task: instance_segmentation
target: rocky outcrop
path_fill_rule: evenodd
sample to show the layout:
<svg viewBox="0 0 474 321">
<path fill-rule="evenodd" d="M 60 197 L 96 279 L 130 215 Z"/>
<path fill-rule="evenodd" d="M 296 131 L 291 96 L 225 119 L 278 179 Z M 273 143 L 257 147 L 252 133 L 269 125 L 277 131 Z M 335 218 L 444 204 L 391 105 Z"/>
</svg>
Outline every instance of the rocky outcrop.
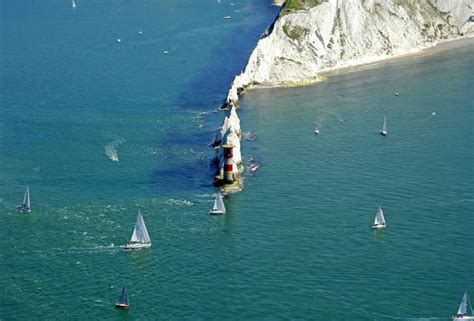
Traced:
<svg viewBox="0 0 474 321">
<path fill-rule="evenodd" d="M 225 192 L 234 192 L 240 190 L 242 185 L 242 180 L 241 173 L 243 168 L 242 164 L 241 147 L 241 133 L 240 120 L 237 114 L 235 106 L 232 103 L 225 112 L 223 123 L 220 129 L 216 132 L 216 136 L 214 141 L 213 146 L 216 151 L 214 162 L 217 166 L 216 175 L 214 182 L 215 185 L 222 186 L 226 184 L 224 177 L 225 160 L 224 155 L 224 146 L 233 146 L 232 150 L 233 150 L 232 156 L 233 164 L 232 172 L 234 179 L 232 184 L 227 184 L 226 188 L 223 188 Z"/>
<path fill-rule="evenodd" d="M 236 76 L 229 91 L 226 101 L 237 103 L 239 94 L 248 86 L 282 86 L 290 84 L 302 84 L 319 80 L 322 73 L 339 68 L 348 67 L 372 62 L 403 54 L 414 52 L 444 41 L 474 34 L 474 23 L 472 0 L 328 0 L 291 0 L 291 7 L 286 4 L 273 24 L 262 36 L 250 57 L 244 72 Z"/>
</svg>

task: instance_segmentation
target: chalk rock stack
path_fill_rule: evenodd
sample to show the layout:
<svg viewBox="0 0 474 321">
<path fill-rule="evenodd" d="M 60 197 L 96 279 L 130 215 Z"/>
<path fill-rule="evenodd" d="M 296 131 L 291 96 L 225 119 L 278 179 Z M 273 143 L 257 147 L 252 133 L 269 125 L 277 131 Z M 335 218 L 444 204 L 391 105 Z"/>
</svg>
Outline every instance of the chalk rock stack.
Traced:
<svg viewBox="0 0 474 321">
<path fill-rule="evenodd" d="M 232 146 L 233 154 L 232 158 L 233 162 L 233 174 L 236 179 L 238 179 L 240 175 L 240 171 L 242 167 L 241 142 L 241 133 L 240 120 L 238 116 L 234 104 L 229 104 L 230 108 L 225 112 L 225 116 L 221 128 L 217 131 L 215 140 L 213 146 L 218 150 L 216 156 L 216 161 L 218 164 L 219 171 L 218 175 L 223 177 L 225 164 L 224 146 Z"/>
</svg>

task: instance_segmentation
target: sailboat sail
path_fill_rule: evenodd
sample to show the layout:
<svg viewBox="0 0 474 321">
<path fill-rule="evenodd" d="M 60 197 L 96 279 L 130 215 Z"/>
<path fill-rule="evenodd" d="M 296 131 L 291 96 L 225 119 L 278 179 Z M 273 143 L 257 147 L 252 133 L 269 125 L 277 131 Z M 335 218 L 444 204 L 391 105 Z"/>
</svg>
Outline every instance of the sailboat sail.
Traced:
<svg viewBox="0 0 474 321">
<path fill-rule="evenodd" d="M 131 242 L 141 243 L 146 244 L 151 242 L 145 223 L 141 214 L 141 213 L 140 209 L 137 216 L 137 219 L 133 233 L 131 238 Z"/>
<path fill-rule="evenodd" d="M 22 212 L 31 212 L 30 199 L 29 187 L 27 186 L 25 191 L 23 200 L 22 204 L 17 207 L 18 210 Z"/>
<path fill-rule="evenodd" d="M 23 202 L 23 206 L 28 210 L 30 209 L 30 200 L 29 187 L 27 186 L 25 193 Z"/>
<path fill-rule="evenodd" d="M 460 315 L 465 315 L 467 311 L 467 304 L 468 300 L 467 291 L 465 292 L 459 307 L 457 314 Z"/>
<path fill-rule="evenodd" d="M 129 304 L 128 299 L 128 294 L 127 290 L 124 285 L 119 299 L 119 303 L 121 304 L 125 304 L 127 305 Z"/>
<path fill-rule="evenodd" d="M 216 199 L 214 205 L 213 210 L 216 210 L 224 212 L 226 211 L 225 208 L 225 206 L 223 202 L 222 194 L 219 191 L 216 196 Z"/>
<path fill-rule="evenodd" d="M 374 225 L 385 225 L 385 221 L 382 208 L 380 207 L 379 207 L 376 214 L 374 222 Z"/>
</svg>

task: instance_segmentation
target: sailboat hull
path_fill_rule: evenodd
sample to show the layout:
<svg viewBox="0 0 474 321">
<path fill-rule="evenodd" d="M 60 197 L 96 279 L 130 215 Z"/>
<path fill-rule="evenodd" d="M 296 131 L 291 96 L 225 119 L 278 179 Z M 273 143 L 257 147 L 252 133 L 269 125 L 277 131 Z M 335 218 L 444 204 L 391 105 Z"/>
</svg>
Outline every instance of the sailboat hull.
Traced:
<svg viewBox="0 0 474 321">
<path fill-rule="evenodd" d="M 386 136 L 387 135 L 387 131 L 382 130 L 381 132 L 380 130 L 380 134 L 383 136 Z"/>
<path fill-rule="evenodd" d="M 222 215 L 226 213 L 225 211 L 219 210 L 211 210 L 210 212 L 209 210 L 209 215 Z"/>
<path fill-rule="evenodd" d="M 129 305 L 125 303 L 115 303 L 115 307 L 119 309 L 128 309 L 129 307 Z"/>
<path fill-rule="evenodd" d="M 123 249 L 128 250 L 138 250 L 151 247 L 151 243 L 131 243 L 121 246 Z"/>
<path fill-rule="evenodd" d="M 456 321 L 470 321 L 474 320 L 474 316 L 463 316 L 461 317 L 454 317 L 453 320 Z"/>
<path fill-rule="evenodd" d="M 382 229 L 386 227 L 386 224 L 374 224 L 370 227 L 373 229 Z"/>
<path fill-rule="evenodd" d="M 24 213 L 28 213 L 32 211 L 30 209 L 25 207 L 21 205 L 22 206 L 18 206 L 17 209 L 19 211 Z"/>
</svg>

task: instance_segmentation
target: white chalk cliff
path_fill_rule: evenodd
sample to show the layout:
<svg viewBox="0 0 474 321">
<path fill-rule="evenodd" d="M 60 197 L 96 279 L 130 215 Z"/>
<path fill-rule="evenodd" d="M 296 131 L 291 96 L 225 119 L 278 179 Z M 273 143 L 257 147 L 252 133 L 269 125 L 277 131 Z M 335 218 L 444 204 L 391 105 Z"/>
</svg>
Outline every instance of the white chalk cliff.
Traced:
<svg viewBox="0 0 474 321">
<path fill-rule="evenodd" d="M 290 84 L 298 84 L 318 80 L 321 74 L 331 70 L 373 62 L 394 56 L 418 51 L 441 42 L 465 36 L 474 36 L 474 0 L 316 0 L 306 1 L 298 0 L 302 3 L 312 3 L 309 7 L 297 10 L 284 7 L 275 21 L 262 36 L 252 54 L 244 71 L 234 79 L 226 101 L 238 102 L 238 96 L 245 87 L 259 85 L 280 86 Z"/>
<path fill-rule="evenodd" d="M 223 173 L 223 144 L 233 144 L 234 165 L 242 164 L 240 122 L 235 107 L 239 95 L 246 87 L 259 85 L 278 86 L 290 84 L 301 84 L 318 80 L 321 74 L 331 70 L 363 64 L 381 60 L 398 55 L 419 51 L 443 41 L 454 39 L 464 36 L 474 36 L 474 0 L 290 0 L 298 10 L 284 6 L 276 20 L 264 33 L 250 57 L 244 72 L 235 77 L 226 100 L 227 111 L 221 129 L 217 132 L 214 146 L 217 150 L 216 159 L 219 163 L 219 173 Z M 234 166 L 234 175 L 239 175 L 239 166 Z M 274 4 L 281 4 L 283 0 L 274 0 Z M 308 7 L 304 8 L 305 2 Z"/>
</svg>

